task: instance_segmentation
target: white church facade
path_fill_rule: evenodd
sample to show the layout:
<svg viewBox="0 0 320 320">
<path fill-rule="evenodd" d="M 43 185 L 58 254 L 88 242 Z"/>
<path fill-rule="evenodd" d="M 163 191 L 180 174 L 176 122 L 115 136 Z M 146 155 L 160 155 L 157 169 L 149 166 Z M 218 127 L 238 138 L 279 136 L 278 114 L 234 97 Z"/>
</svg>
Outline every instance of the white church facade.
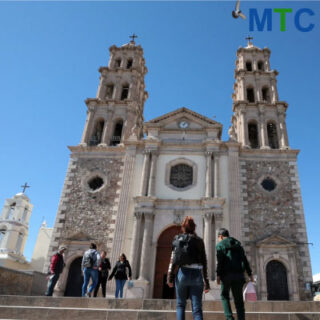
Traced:
<svg viewBox="0 0 320 320">
<path fill-rule="evenodd" d="M 207 298 L 212 299 L 217 298 L 217 287 L 215 283 L 215 247 L 217 230 L 221 227 L 229 228 L 231 235 L 242 241 L 258 281 L 257 285 L 259 300 L 305 300 L 310 298 L 309 284 L 312 280 L 311 268 L 306 229 L 297 168 L 297 158 L 299 150 L 290 149 L 286 125 L 287 102 L 279 100 L 277 88 L 277 71 L 272 69 L 269 62 L 270 50 L 257 48 L 249 41 L 248 46 L 237 50 L 233 99 L 233 113 L 228 142 L 222 140 L 222 124 L 187 108 L 181 108 L 144 123 L 143 117 L 144 105 L 148 95 L 145 89 L 144 77 L 147 72 L 142 48 L 133 41 L 120 47 L 111 46 L 109 66 L 100 68 L 100 82 L 96 98 L 87 99 L 87 117 L 80 145 L 69 147 L 71 156 L 58 210 L 46 266 L 47 270 L 51 256 L 61 244 L 69 247 L 65 258 L 66 266 L 56 288 L 55 295 L 80 295 L 81 279 L 80 265 L 82 256 L 91 242 L 96 242 L 100 249 L 106 249 L 113 265 L 122 251 L 126 254 L 132 266 L 134 287 L 127 291 L 127 297 L 172 298 L 174 293 L 165 285 L 165 280 L 173 236 L 179 232 L 179 225 L 185 216 L 193 216 L 196 222 L 198 235 L 204 238 L 208 260 L 209 274 L 213 291 Z"/>
</svg>

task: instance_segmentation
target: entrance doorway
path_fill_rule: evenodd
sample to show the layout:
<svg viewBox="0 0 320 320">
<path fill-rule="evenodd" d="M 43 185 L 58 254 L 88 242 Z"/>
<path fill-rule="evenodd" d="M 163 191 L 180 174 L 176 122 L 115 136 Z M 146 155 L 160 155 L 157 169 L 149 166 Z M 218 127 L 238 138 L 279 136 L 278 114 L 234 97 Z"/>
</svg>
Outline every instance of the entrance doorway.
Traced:
<svg viewBox="0 0 320 320">
<path fill-rule="evenodd" d="M 287 279 L 287 272 L 285 267 L 281 262 L 275 260 L 271 261 L 267 264 L 266 272 L 267 274 L 267 286 L 268 300 L 289 300 L 288 284 Z"/>
<path fill-rule="evenodd" d="M 78 257 L 72 262 L 70 266 L 69 271 L 66 288 L 65 292 L 65 296 L 78 297 L 82 296 L 82 292 L 83 278 L 81 269 L 82 257 Z"/>
<path fill-rule="evenodd" d="M 166 283 L 168 267 L 169 265 L 172 247 L 172 242 L 175 235 L 181 233 L 181 226 L 171 226 L 162 232 L 158 240 L 157 249 L 156 261 L 153 298 L 164 299 L 175 299 L 175 289 L 169 287 Z"/>
</svg>

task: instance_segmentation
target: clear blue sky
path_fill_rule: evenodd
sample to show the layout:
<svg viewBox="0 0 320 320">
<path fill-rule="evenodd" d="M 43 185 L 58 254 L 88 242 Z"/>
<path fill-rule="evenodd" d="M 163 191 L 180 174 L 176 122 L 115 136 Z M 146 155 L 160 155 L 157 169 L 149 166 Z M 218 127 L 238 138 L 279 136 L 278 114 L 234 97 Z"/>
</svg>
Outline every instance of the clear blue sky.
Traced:
<svg viewBox="0 0 320 320">
<path fill-rule="evenodd" d="M 145 83 L 150 96 L 145 106 L 145 120 L 150 119 L 183 106 L 210 117 L 214 116 L 224 127 L 223 139 L 226 139 L 232 111 L 233 73 L 237 47 L 246 45 L 245 37 L 249 34 L 249 22 L 231 17 L 234 2 L 222 2 L 31 2 L 27 3 L 11 2 L 0 2 L 0 88 L 1 106 L 0 129 L 0 206 L 8 198 L 20 191 L 20 185 L 27 181 L 32 187 L 26 192 L 34 205 L 30 226 L 30 233 L 25 252 L 27 258 L 31 257 L 38 230 L 44 216 L 49 226 L 53 226 L 69 157 L 68 145 L 75 145 L 79 143 L 85 121 L 86 109 L 84 101 L 87 97 L 95 97 L 99 78 L 98 67 L 108 64 L 108 47 L 114 44 L 121 45 L 128 42 L 128 35 L 134 32 L 139 35 L 138 42 L 143 46 L 148 70 Z M 242 2 L 243 12 L 248 15 L 249 8 L 282 8 L 293 8 L 293 13 L 300 8 L 311 8 L 315 13 L 315 17 L 304 19 L 302 23 L 315 22 L 315 29 L 308 33 L 299 32 L 294 27 L 292 14 L 287 17 L 287 32 L 280 32 L 279 16 L 274 15 L 272 32 L 251 32 L 256 45 L 262 47 L 268 46 L 272 51 L 271 66 L 279 71 L 278 84 L 280 99 L 288 102 L 287 124 L 291 148 L 300 148 L 299 169 L 309 240 L 315 246 L 310 246 L 314 273 L 320 273 L 319 211 L 317 206 L 319 194 L 315 183 L 320 181 L 319 158 L 319 139 L 320 40 L 320 2 L 261 2 Z"/>
</svg>

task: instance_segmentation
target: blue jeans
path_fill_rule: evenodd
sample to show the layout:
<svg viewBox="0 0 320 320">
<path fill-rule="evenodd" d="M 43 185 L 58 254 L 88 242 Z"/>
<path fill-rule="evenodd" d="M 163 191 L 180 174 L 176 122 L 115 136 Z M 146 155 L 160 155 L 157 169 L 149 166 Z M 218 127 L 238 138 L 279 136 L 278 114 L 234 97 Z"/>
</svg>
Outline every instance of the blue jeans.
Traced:
<svg viewBox="0 0 320 320">
<path fill-rule="evenodd" d="M 194 320 L 203 320 L 202 303 L 202 296 L 204 288 L 203 278 L 202 274 L 202 270 L 198 269 L 194 269 L 181 267 L 178 272 L 175 283 L 176 289 L 176 293 L 177 303 L 176 307 L 177 315 L 177 320 L 185 320 L 185 310 L 187 299 L 190 297 L 192 305 L 192 312 Z"/>
<path fill-rule="evenodd" d="M 47 289 L 46 294 L 46 296 L 52 296 L 53 294 L 54 288 L 58 280 L 60 275 L 59 273 L 56 273 L 50 276 L 50 280 L 49 280 Z"/>
<path fill-rule="evenodd" d="M 121 299 L 123 296 L 123 289 L 126 282 L 126 280 L 122 280 L 116 279 L 116 285 L 115 298 L 118 298 L 119 295 Z"/>
<path fill-rule="evenodd" d="M 88 268 L 84 268 L 84 272 L 83 270 L 84 276 L 84 282 L 82 288 L 82 296 L 85 296 L 87 292 L 87 287 L 91 277 L 92 280 L 92 283 L 89 288 L 88 293 L 91 293 L 95 288 L 97 284 L 98 280 L 98 269 Z"/>
</svg>

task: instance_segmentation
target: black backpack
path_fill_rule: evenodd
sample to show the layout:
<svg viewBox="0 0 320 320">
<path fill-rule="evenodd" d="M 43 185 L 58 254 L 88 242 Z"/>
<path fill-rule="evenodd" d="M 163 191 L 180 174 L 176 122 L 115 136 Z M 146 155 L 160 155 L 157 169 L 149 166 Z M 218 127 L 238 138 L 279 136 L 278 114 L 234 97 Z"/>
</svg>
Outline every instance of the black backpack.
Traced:
<svg viewBox="0 0 320 320">
<path fill-rule="evenodd" d="M 174 253 L 173 258 L 173 264 L 181 266 L 194 263 L 197 256 L 197 245 L 196 247 L 197 240 L 194 235 L 186 234 L 180 234 L 176 236 L 175 237 L 172 244 L 172 249 Z"/>
</svg>

